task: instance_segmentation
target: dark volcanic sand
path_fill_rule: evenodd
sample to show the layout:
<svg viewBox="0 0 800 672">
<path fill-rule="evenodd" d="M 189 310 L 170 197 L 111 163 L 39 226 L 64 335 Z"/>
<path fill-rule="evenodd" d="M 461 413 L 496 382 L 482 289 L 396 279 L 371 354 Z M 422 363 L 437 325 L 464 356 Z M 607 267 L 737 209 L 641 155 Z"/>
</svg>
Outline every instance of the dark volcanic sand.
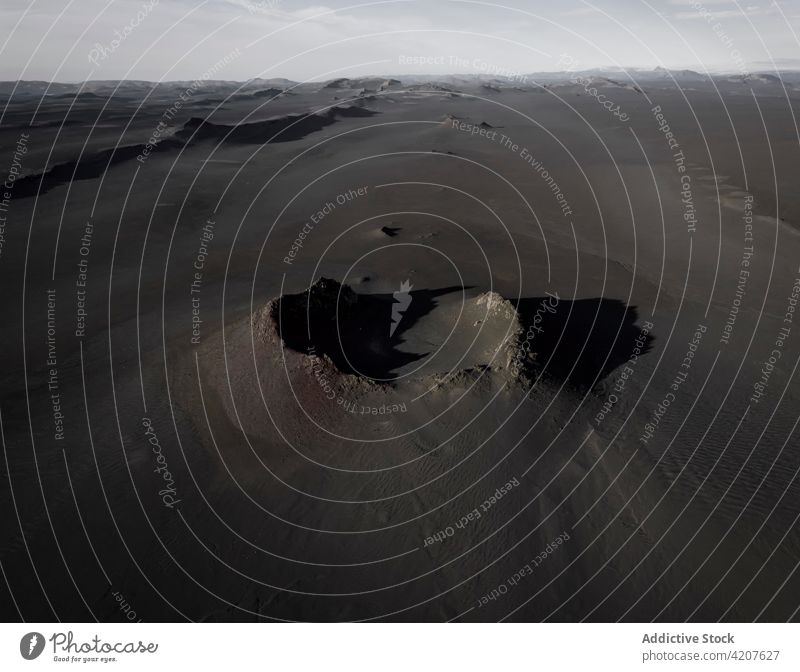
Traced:
<svg viewBox="0 0 800 672">
<path fill-rule="evenodd" d="M 631 119 L 622 122 L 575 85 L 485 87 L 478 79 L 449 80 L 440 86 L 378 81 L 295 86 L 195 93 L 190 110 L 175 118 L 157 151 L 136 160 L 176 94 L 167 87 L 148 95 L 128 86 L 112 97 L 53 100 L 33 116 L 38 98 L 13 98 L 0 125 L 1 169 L 10 167 L 21 132 L 31 137 L 9 205 L 0 263 L 5 321 L 0 359 L 3 448 L 0 606 L 4 620 L 125 620 L 112 593 L 119 592 L 144 620 L 499 620 L 785 620 L 796 616 L 800 561 L 796 367 L 800 353 L 800 317 L 793 313 L 800 273 L 797 96 L 781 87 L 696 83 L 688 89 L 641 81 L 642 92 L 610 83 L 607 93 Z M 651 108 L 659 104 L 679 147 L 670 148 Z M 322 277 L 329 280 L 316 303 L 303 294 Z M 757 401 L 753 395 L 771 356 L 775 364 Z M 392 306 L 409 302 L 394 331 Z M 682 194 L 697 212 L 693 227 Z"/>
</svg>

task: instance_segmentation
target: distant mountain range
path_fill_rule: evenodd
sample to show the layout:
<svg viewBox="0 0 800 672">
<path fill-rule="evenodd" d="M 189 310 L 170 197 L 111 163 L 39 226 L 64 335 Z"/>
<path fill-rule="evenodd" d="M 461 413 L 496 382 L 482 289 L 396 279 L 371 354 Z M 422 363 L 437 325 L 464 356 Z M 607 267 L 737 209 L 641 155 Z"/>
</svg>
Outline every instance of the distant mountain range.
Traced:
<svg viewBox="0 0 800 672">
<path fill-rule="evenodd" d="M 632 85 L 667 86 L 673 85 L 690 86 L 694 84 L 713 83 L 741 84 L 753 87 L 780 87 L 782 83 L 792 88 L 800 84 L 800 71 L 757 72 L 740 74 L 712 73 L 706 74 L 687 69 L 673 70 L 658 67 L 654 69 L 595 68 L 579 71 L 539 72 L 506 77 L 485 74 L 415 75 L 376 76 L 352 78 L 340 78 L 328 81 L 299 83 L 285 78 L 252 79 L 243 82 L 224 80 L 151 82 L 139 80 L 94 80 L 81 83 L 69 83 L 21 80 L 0 82 L 0 97 L 66 99 L 80 95 L 84 99 L 112 96 L 139 96 L 147 92 L 152 96 L 173 96 L 187 90 L 262 96 L 271 91 L 278 93 L 293 88 L 363 89 L 367 91 L 382 91 L 410 86 L 430 85 L 459 87 L 477 84 L 503 87 L 542 84 L 566 83 L 578 77 L 599 82 Z"/>
</svg>

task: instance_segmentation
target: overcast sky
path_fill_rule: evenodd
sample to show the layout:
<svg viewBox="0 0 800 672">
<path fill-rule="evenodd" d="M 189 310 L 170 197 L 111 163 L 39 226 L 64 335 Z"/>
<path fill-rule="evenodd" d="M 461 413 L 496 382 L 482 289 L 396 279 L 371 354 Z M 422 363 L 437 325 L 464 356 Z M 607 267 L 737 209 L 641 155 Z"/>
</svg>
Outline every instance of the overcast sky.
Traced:
<svg viewBox="0 0 800 672">
<path fill-rule="evenodd" d="M 606 66 L 690 68 L 702 71 L 741 71 L 745 69 L 800 68 L 800 0 L 743 3 L 732 0 L 567 0 L 556 1 L 526 0 L 381 0 L 369 2 L 329 0 L 322 5 L 293 0 L 0 0 L 0 80 L 33 79 L 64 81 L 95 79 L 195 80 L 227 55 L 229 62 L 215 73 L 215 79 L 242 80 L 257 76 L 310 80 L 366 74 L 463 73 L 490 69 L 497 73 L 548 71 Z M 412 57 L 427 59 L 428 63 L 409 64 Z"/>
</svg>

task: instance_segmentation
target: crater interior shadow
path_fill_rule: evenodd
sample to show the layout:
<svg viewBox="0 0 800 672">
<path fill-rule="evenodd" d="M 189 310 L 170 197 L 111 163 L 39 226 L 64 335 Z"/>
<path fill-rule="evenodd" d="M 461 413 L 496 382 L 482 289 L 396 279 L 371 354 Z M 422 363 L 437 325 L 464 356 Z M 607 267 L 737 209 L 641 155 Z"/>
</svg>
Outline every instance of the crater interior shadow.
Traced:
<svg viewBox="0 0 800 672">
<path fill-rule="evenodd" d="M 455 286 L 432 290 L 413 290 L 409 292 L 411 300 L 392 334 L 392 307 L 396 304 L 393 294 L 358 294 L 349 287 L 330 279 L 322 278 L 303 294 L 284 296 L 274 304 L 272 317 L 276 322 L 281 337 L 288 348 L 306 354 L 327 355 L 340 372 L 389 381 L 396 377 L 395 371 L 425 357 L 428 353 L 410 353 L 399 350 L 398 346 L 405 341 L 402 335 L 436 307 L 438 297 L 470 288 Z"/>
</svg>

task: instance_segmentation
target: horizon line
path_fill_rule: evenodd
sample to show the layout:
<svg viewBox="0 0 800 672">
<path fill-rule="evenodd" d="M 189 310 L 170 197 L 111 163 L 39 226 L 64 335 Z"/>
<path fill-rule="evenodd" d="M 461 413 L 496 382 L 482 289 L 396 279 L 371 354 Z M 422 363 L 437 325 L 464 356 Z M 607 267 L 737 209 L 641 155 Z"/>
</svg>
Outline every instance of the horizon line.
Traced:
<svg viewBox="0 0 800 672">
<path fill-rule="evenodd" d="M 670 73 L 691 72 L 698 75 L 712 77 L 738 75 L 742 76 L 787 73 L 800 74 L 800 67 L 790 67 L 774 69 L 756 69 L 744 72 L 737 70 L 698 70 L 690 67 L 676 68 L 666 68 L 662 66 L 648 67 L 640 66 L 625 68 L 614 66 L 598 66 L 579 70 L 543 70 L 505 74 L 482 72 L 449 72 L 441 73 L 427 72 L 392 74 L 380 73 L 319 79 L 297 80 L 282 76 L 268 77 L 251 77 L 244 79 L 208 79 L 203 81 L 219 82 L 244 83 L 257 80 L 284 80 L 297 84 L 316 84 L 346 79 L 351 80 L 376 78 L 381 79 L 423 77 L 486 77 L 501 80 L 515 81 L 527 76 L 544 75 L 571 75 L 601 71 L 611 71 L 623 74 L 629 73 L 649 73 L 660 71 Z M 0 80 L 0 84 L 19 83 L 37 83 L 71 85 L 76 85 L 93 82 L 139 82 L 156 85 L 183 82 L 198 81 L 198 79 L 182 79 L 156 80 L 132 78 L 106 78 L 104 79 L 69 80 L 23 79 L 12 79 Z"/>
</svg>

